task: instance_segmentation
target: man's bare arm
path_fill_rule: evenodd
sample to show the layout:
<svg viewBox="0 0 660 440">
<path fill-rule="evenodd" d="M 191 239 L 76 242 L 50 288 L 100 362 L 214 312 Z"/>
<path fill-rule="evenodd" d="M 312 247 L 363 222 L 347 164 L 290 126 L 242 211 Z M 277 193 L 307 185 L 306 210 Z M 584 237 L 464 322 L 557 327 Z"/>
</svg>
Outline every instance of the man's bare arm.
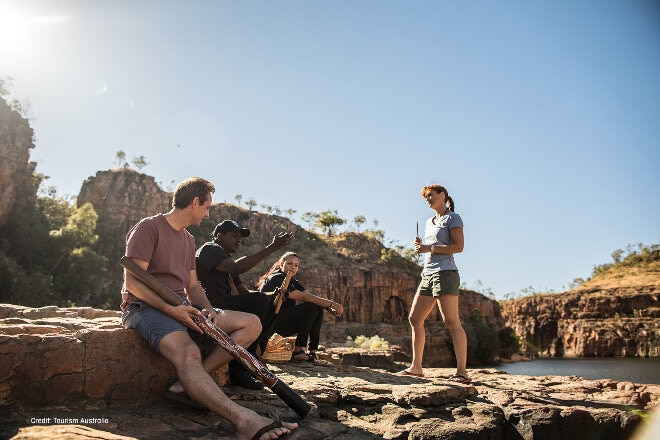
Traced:
<svg viewBox="0 0 660 440">
<path fill-rule="evenodd" d="M 202 329 L 199 328 L 190 317 L 190 312 L 199 313 L 199 311 L 193 307 L 184 305 L 178 306 L 174 306 L 169 304 L 163 299 L 131 274 L 128 270 L 124 269 L 127 290 L 139 299 L 144 302 L 183 324 L 192 329 L 202 333 Z M 149 263 L 143 260 L 135 258 L 130 259 L 146 272 L 149 264 Z"/>
<path fill-rule="evenodd" d="M 237 274 L 241 274 L 247 272 L 274 252 L 282 248 L 288 244 L 293 237 L 293 233 L 280 233 L 275 235 L 272 242 L 263 249 L 251 255 L 242 257 L 235 261 L 230 258 L 227 258 L 218 263 L 215 267 L 219 271 Z"/>
</svg>

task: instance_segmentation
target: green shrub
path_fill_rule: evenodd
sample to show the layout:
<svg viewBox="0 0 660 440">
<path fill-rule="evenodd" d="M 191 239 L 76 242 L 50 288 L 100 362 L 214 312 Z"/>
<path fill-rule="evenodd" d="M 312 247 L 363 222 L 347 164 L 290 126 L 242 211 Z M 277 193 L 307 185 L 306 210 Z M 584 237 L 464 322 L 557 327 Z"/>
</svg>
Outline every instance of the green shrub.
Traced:
<svg viewBox="0 0 660 440">
<path fill-rule="evenodd" d="M 500 350 L 501 344 L 499 335 L 493 326 L 483 320 L 481 314 L 478 310 L 473 310 L 468 321 L 462 323 L 468 339 L 468 364 L 473 365 L 481 365 L 493 363 Z"/>
<path fill-rule="evenodd" d="M 347 336 L 346 341 L 346 347 L 353 348 L 374 349 L 387 350 L 389 347 L 389 343 L 384 339 L 376 335 L 369 338 L 363 335 L 355 337 L 355 341 L 351 336 Z"/>
<path fill-rule="evenodd" d="M 500 331 L 498 336 L 500 343 L 500 347 L 499 356 L 505 358 L 509 358 L 516 352 L 520 351 L 520 338 L 516 335 L 515 330 L 510 327 L 506 327 Z"/>
</svg>

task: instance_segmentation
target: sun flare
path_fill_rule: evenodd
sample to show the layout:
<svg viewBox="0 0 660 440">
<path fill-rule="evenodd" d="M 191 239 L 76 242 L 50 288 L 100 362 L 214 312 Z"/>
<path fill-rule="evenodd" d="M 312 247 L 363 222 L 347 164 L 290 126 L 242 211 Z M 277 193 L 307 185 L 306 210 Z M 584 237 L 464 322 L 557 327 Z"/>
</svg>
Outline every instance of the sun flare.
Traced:
<svg viewBox="0 0 660 440">
<path fill-rule="evenodd" d="M 38 41 L 40 32 L 45 25 L 59 24 L 67 21 L 67 17 L 63 15 L 31 14 L 21 8 L 22 4 L 15 2 L 7 2 L 5 3 L 0 3 L 0 56 L 6 59 L 32 55 L 38 50 Z"/>
<path fill-rule="evenodd" d="M 6 4 L 0 3 L 0 53 L 4 55 L 19 52 L 22 50 L 21 46 L 26 37 L 27 31 L 27 20 L 13 4 Z"/>
</svg>

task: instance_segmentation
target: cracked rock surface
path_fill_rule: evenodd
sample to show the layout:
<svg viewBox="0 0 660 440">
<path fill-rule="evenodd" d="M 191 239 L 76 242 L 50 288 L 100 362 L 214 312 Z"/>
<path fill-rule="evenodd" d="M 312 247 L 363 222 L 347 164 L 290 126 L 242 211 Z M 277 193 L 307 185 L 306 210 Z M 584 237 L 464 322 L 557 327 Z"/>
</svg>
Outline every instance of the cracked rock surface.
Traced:
<svg viewBox="0 0 660 440">
<path fill-rule="evenodd" d="M 470 370 L 473 383 L 464 385 L 447 381 L 453 369 L 427 369 L 425 378 L 401 377 L 386 371 L 359 367 L 341 366 L 320 362 L 320 364 L 296 363 L 271 366 L 272 371 L 313 405 L 311 414 L 302 420 L 275 395 L 268 390 L 254 392 L 226 385 L 223 389 L 231 398 L 259 413 L 275 418 L 298 421 L 300 429 L 294 438 L 310 440 L 323 439 L 538 439 L 594 438 L 615 439 L 628 438 L 641 422 L 640 412 L 654 409 L 660 395 L 660 386 L 617 382 L 610 380 L 591 380 L 570 376 L 526 376 L 512 375 L 493 369 Z M 152 400 L 133 406 L 127 402 L 96 407 L 55 406 L 39 408 L 14 405 L 0 409 L 3 422 L 0 437 L 20 439 L 87 439 L 91 438 L 180 439 L 233 439 L 235 434 L 231 425 L 215 414 L 182 406 L 155 395 Z"/>
</svg>

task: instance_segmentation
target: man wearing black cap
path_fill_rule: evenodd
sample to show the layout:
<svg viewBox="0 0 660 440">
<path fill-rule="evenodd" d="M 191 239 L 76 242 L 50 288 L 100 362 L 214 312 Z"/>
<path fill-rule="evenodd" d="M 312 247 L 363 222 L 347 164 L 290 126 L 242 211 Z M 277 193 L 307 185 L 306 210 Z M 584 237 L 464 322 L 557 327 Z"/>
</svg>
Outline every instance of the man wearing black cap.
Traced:
<svg viewBox="0 0 660 440">
<path fill-rule="evenodd" d="M 212 306 L 221 309 L 247 312 L 257 315 L 265 329 L 267 319 L 273 312 L 272 302 L 270 297 L 262 293 L 251 291 L 245 287 L 240 279 L 239 275 L 248 271 L 271 254 L 287 245 L 293 237 L 292 233 L 282 233 L 275 235 L 271 243 L 262 250 L 234 261 L 230 256 L 238 250 L 242 238 L 250 235 L 250 229 L 240 227 L 238 223 L 232 220 L 224 220 L 215 227 L 212 235 L 213 240 L 206 243 L 199 248 L 196 253 L 196 267 L 198 278 Z M 232 384 L 251 389 L 259 389 L 264 388 L 262 382 L 253 379 L 239 362 L 233 361 L 229 365 L 229 378 Z M 247 350 L 254 355 L 258 355 L 257 348 L 263 351 L 267 342 L 259 337 Z"/>
</svg>

